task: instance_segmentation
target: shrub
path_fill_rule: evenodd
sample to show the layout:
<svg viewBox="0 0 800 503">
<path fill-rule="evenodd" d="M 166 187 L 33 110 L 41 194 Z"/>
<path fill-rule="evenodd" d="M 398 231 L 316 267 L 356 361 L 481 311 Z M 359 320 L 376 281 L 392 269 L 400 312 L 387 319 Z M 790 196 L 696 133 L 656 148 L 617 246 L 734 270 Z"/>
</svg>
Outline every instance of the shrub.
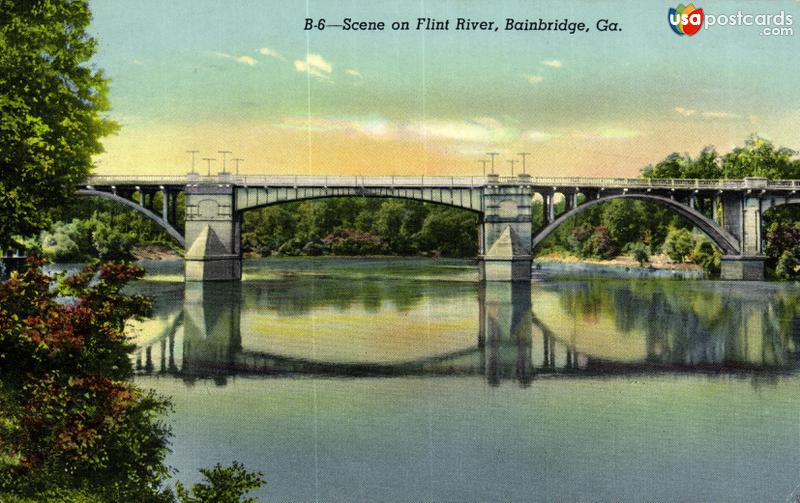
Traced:
<svg viewBox="0 0 800 503">
<path fill-rule="evenodd" d="M 797 279 L 800 275 L 800 261 L 796 255 L 787 250 L 779 258 L 776 266 L 775 273 L 776 276 L 781 279 Z"/>
<path fill-rule="evenodd" d="M 644 266 L 645 263 L 649 262 L 650 254 L 650 250 L 648 246 L 641 242 L 637 242 L 631 244 L 626 247 L 628 252 L 630 256 L 638 262 L 640 266 Z"/>
<path fill-rule="evenodd" d="M 697 240 L 691 255 L 692 262 L 702 266 L 705 271 L 711 274 L 716 274 L 720 272 L 721 264 L 721 254 L 717 248 L 712 243 L 709 239 L 704 236 Z"/>
<path fill-rule="evenodd" d="M 686 229 L 671 229 L 667 235 L 664 243 L 663 250 L 672 261 L 680 263 L 684 262 L 691 254 L 695 245 L 694 240 L 690 231 Z"/>
<path fill-rule="evenodd" d="M 607 228 L 602 226 L 598 226 L 594 230 L 587 244 L 586 248 L 589 254 L 604 259 L 611 259 L 617 256 L 619 252 L 619 248 L 617 244 L 613 239 Z"/>
<path fill-rule="evenodd" d="M 191 495 L 180 482 L 175 485 L 179 503 L 204 503 L 208 502 L 223 503 L 255 502 L 256 500 L 251 498 L 243 499 L 247 493 L 262 486 L 265 482 L 261 473 L 255 472 L 248 472 L 241 464 L 234 462 L 231 466 L 223 467 L 219 464 L 210 469 L 201 469 L 200 472 L 204 475 L 206 482 L 191 485 Z"/>
</svg>

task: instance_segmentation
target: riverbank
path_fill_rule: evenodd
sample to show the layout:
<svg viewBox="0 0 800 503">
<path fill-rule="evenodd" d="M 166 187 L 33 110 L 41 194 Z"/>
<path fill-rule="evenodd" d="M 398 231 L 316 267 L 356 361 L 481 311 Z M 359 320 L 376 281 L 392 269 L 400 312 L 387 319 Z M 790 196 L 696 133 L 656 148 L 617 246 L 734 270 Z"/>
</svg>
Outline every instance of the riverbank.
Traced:
<svg viewBox="0 0 800 503">
<path fill-rule="evenodd" d="M 664 255 L 656 255 L 651 257 L 649 262 L 642 266 L 631 257 L 620 256 L 610 260 L 583 258 L 554 254 L 549 254 L 535 257 L 533 265 L 534 271 L 549 274 L 601 275 L 631 277 L 677 278 L 692 279 L 701 279 L 707 277 L 707 273 L 698 264 L 685 263 L 679 264 L 673 263 Z"/>
<path fill-rule="evenodd" d="M 183 256 L 175 250 L 167 246 L 158 244 L 139 244 L 134 246 L 131 252 L 136 260 L 165 260 L 169 261 L 174 260 L 179 260 L 183 258 Z"/>
</svg>

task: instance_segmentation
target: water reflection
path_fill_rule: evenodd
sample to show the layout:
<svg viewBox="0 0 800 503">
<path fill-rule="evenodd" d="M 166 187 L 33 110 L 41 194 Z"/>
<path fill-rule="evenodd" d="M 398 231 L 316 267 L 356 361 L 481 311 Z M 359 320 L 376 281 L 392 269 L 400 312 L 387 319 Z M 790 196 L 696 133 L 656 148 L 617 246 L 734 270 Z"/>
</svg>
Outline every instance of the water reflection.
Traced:
<svg viewBox="0 0 800 503">
<path fill-rule="evenodd" d="M 186 283 L 182 297 L 172 294 L 158 298 L 160 329 L 146 328 L 154 336 L 141 344 L 135 356 L 138 372 L 178 375 L 189 383 L 199 378 L 212 378 L 221 385 L 234 375 L 319 375 L 342 376 L 481 375 L 494 387 L 509 379 L 527 387 L 537 376 L 572 376 L 651 372 L 786 372 L 797 368 L 800 360 L 800 300 L 789 288 L 762 283 L 743 286 L 709 282 L 583 280 L 554 280 L 530 284 L 489 284 L 360 279 L 295 278 L 237 283 Z"/>
</svg>

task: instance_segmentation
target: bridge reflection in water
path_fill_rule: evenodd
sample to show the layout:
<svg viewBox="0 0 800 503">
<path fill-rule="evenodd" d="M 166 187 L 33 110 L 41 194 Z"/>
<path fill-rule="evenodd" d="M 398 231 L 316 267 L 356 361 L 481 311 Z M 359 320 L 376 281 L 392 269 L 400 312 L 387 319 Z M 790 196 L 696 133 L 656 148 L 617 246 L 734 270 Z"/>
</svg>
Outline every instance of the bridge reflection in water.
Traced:
<svg viewBox="0 0 800 503">
<path fill-rule="evenodd" d="M 237 375 L 288 376 L 462 376 L 482 375 L 492 387 L 512 380 L 525 387 L 538 377 L 571 377 L 666 372 L 738 373 L 774 376 L 797 369 L 800 358 L 800 301 L 790 292 L 710 291 L 708 286 L 678 282 L 632 282 L 562 281 L 555 283 L 518 283 L 463 284 L 430 291 L 421 283 L 361 280 L 349 283 L 328 279 L 268 282 L 186 283 L 183 301 L 174 304 L 172 313 L 162 313 L 162 332 L 139 347 L 134 356 L 138 373 L 176 375 L 188 382 L 209 377 L 221 385 Z M 389 302 L 399 314 L 394 318 L 381 315 L 382 304 Z M 365 316 L 354 321 L 347 311 L 358 304 Z M 418 317 L 424 329 L 407 324 Z M 432 304 L 417 305 L 427 298 Z"/>
</svg>

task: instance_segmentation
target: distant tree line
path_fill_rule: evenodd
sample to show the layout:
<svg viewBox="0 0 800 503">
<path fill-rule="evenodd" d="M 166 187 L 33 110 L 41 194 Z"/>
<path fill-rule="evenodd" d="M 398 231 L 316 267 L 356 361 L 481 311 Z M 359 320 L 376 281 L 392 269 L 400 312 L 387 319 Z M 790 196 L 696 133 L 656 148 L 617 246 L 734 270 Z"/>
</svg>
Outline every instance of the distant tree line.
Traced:
<svg viewBox="0 0 800 503">
<path fill-rule="evenodd" d="M 475 257 L 478 250 L 478 218 L 475 213 L 439 205 L 410 200 L 371 198 L 335 198 L 276 205 L 245 213 L 242 236 L 244 250 L 262 255 L 427 255 L 453 257 Z"/>
<path fill-rule="evenodd" d="M 102 260 L 130 260 L 134 258 L 133 253 L 134 247 L 138 245 L 158 245 L 169 248 L 177 252 L 183 252 L 172 237 L 159 225 L 140 214 L 115 202 L 92 197 L 74 197 L 69 203 L 55 213 L 55 222 L 37 235 L 19 240 L 29 252 L 59 263 L 84 262 L 98 258 Z M 182 221 L 182 208 L 180 208 L 179 221 Z M 159 205 L 157 199 L 154 204 Z"/>
<path fill-rule="evenodd" d="M 650 254 L 664 253 L 674 262 L 690 261 L 703 266 L 707 271 L 715 272 L 719 270 L 720 253 L 707 237 L 692 229 L 692 225 L 669 210 L 652 203 L 627 200 L 615 200 L 590 208 L 565 222 L 542 245 L 539 253 L 559 252 L 584 257 L 612 258 L 626 252 L 642 263 L 646 262 Z M 766 139 L 754 135 L 746 140 L 745 145 L 720 155 L 714 147 L 705 147 L 696 158 L 688 154 L 673 153 L 655 165 L 649 165 L 642 170 L 642 176 L 647 178 L 720 179 L 739 179 L 747 177 L 763 177 L 771 179 L 800 179 L 800 161 L 795 150 L 776 147 Z M 796 279 L 800 277 L 800 208 L 791 205 L 771 209 L 764 216 L 768 270 L 783 279 Z M 710 217 L 711 208 L 700 208 Z M 555 208 L 557 212 L 563 209 L 563 202 Z"/>
</svg>

